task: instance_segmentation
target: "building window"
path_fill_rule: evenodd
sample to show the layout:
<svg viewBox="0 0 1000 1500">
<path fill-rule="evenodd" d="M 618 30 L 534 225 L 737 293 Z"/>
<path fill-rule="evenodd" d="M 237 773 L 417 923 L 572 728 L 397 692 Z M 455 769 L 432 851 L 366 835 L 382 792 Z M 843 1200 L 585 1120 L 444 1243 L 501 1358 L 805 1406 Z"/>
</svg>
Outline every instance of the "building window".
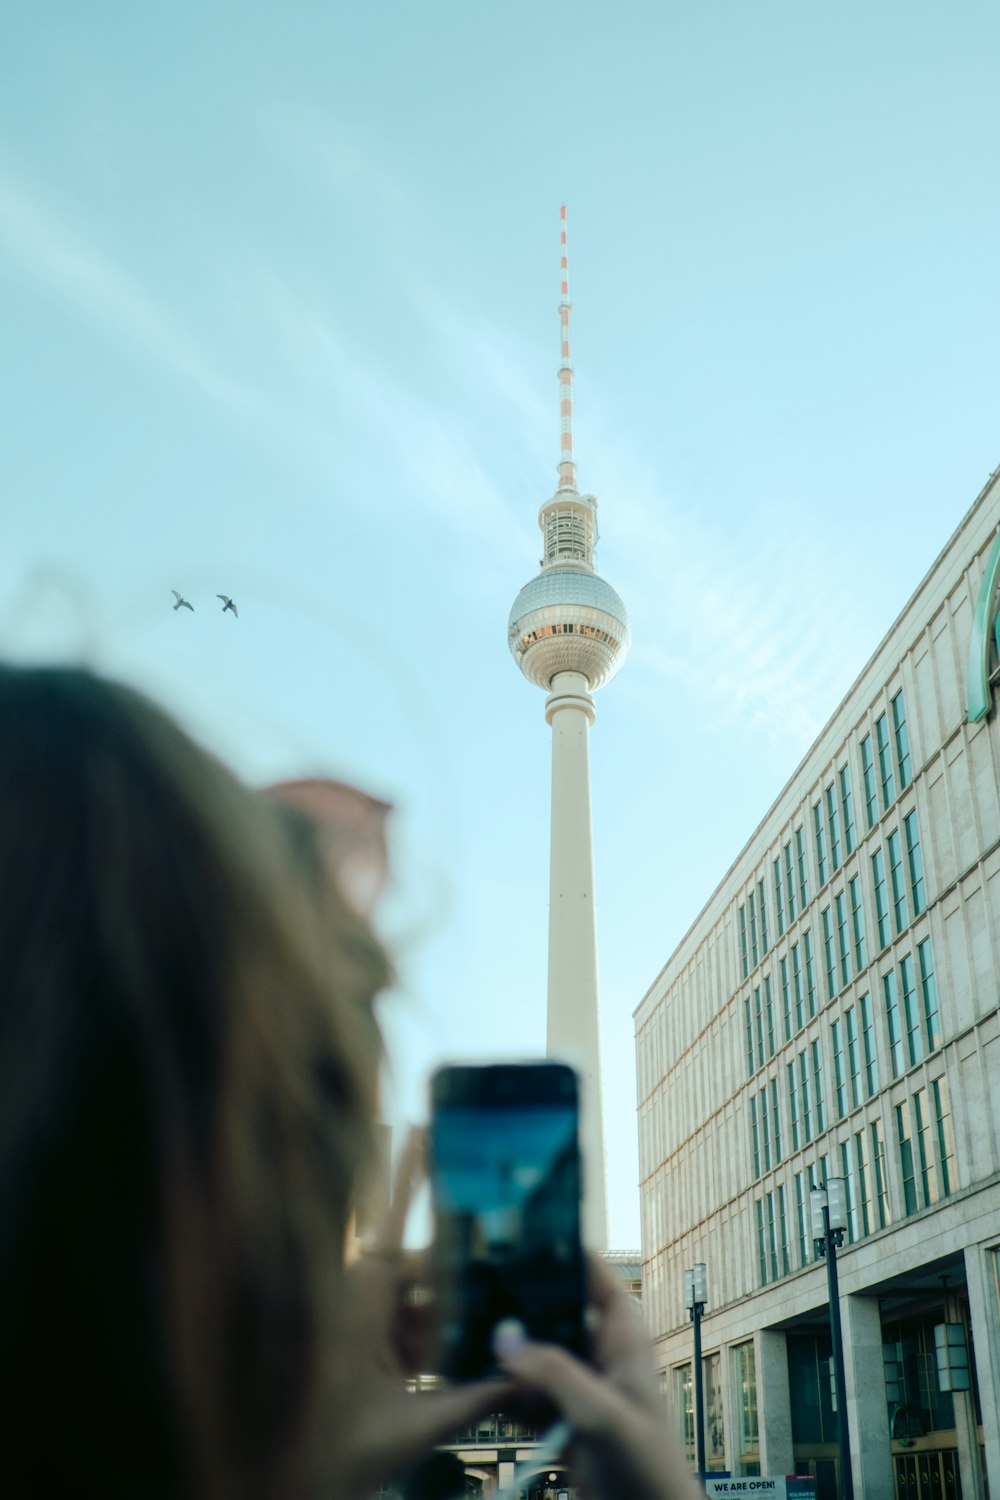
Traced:
<svg viewBox="0 0 1000 1500">
<path fill-rule="evenodd" d="M 859 974 L 867 966 L 867 954 L 861 882 L 860 876 L 854 876 L 849 883 L 849 889 L 854 947 L 855 965 Z"/>
<path fill-rule="evenodd" d="M 775 915 L 778 938 L 784 934 L 786 924 L 784 891 L 781 860 L 780 855 L 773 860 L 773 875 L 775 895 Z"/>
<path fill-rule="evenodd" d="M 775 1056 L 776 1044 L 774 1014 L 771 977 L 768 975 L 764 977 L 763 985 L 765 1001 L 765 1009 L 767 1029 L 768 1058 Z"/>
<path fill-rule="evenodd" d="M 767 1092 L 766 1086 L 760 1092 L 759 1105 L 761 1128 L 763 1166 L 765 1171 L 769 1171 L 771 1167 L 771 1142 Z"/>
<path fill-rule="evenodd" d="M 779 1272 L 776 1214 L 775 1209 L 775 1194 L 770 1192 L 765 1195 L 767 1241 L 769 1280 L 777 1279 Z"/>
<path fill-rule="evenodd" d="M 757 1102 L 756 1095 L 751 1095 L 750 1103 L 751 1138 L 753 1166 L 753 1175 L 755 1180 L 761 1176 L 761 1162 Z"/>
<path fill-rule="evenodd" d="M 752 1340 L 731 1348 L 733 1381 L 737 1395 L 738 1471 L 742 1475 L 756 1475 L 760 1474 L 758 1414 L 754 1348 Z"/>
<path fill-rule="evenodd" d="M 761 956 L 766 955 L 769 945 L 767 925 L 766 897 L 764 881 L 760 880 L 758 884 L 759 915 L 761 939 Z"/>
<path fill-rule="evenodd" d="M 890 934 L 889 929 L 888 894 L 885 873 L 884 855 L 882 849 L 877 849 L 871 858 L 873 877 L 877 926 L 878 946 L 879 952 L 887 946 Z"/>
<path fill-rule="evenodd" d="M 917 1150 L 920 1174 L 921 1193 L 924 1205 L 930 1206 L 938 1201 L 937 1173 L 931 1136 L 931 1124 L 929 1107 L 926 1089 L 922 1088 L 913 1095 Z"/>
<path fill-rule="evenodd" d="M 789 1255 L 785 1191 L 784 1186 L 779 1184 L 776 1191 L 777 1207 L 778 1238 L 780 1257 L 781 1274 L 785 1275 L 789 1274 L 791 1268 Z"/>
<path fill-rule="evenodd" d="M 806 990 L 808 1005 L 808 1013 L 810 1020 L 817 1015 L 817 997 L 814 956 L 811 931 L 807 928 L 803 934 L 803 946 L 805 961 Z"/>
<path fill-rule="evenodd" d="M 755 1070 L 754 1062 L 753 1023 L 750 999 L 744 1001 L 745 1009 L 746 1052 L 748 1077 L 752 1077 Z"/>
<path fill-rule="evenodd" d="M 941 1164 L 942 1196 L 947 1196 L 951 1193 L 955 1180 L 955 1151 L 947 1080 L 943 1077 L 934 1080 L 931 1085 L 934 1103 L 939 1155 Z"/>
<path fill-rule="evenodd" d="M 906 955 L 901 961 L 899 966 L 909 1061 L 911 1066 L 921 1061 L 923 1054 L 923 1045 L 912 955 Z"/>
<path fill-rule="evenodd" d="M 822 887 L 826 882 L 829 874 L 826 841 L 826 831 L 824 826 L 821 802 L 817 802 L 813 807 L 813 814 L 818 882 L 818 886 Z"/>
<path fill-rule="evenodd" d="M 928 1050 L 933 1051 L 940 1045 L 941 1037 L 940 1019 L 931 945 L 929 938 L 919 945 L 917 950 L 921 979 L 925 1028 Z"/>
<path fill-rule="evenodd" d="M 890 748 L 888 722 L 884 713 L 876 720 L 875 727 L 883 811 L 887 810 L 895 799 L 895 779 Z"/>
<path fill-rule="evenodd" d="M 806 1190 L 802 1174 L 797 1172 L 793 1179 L 795 1188 L 796 1208 L 796 1228 L 800 1266 L 805 1267 L 811 1263 L 807 1231 L 808 1219 L 806 1209 Z"/>
<path fill-rule="evenodd" d="M 850 1083 L 851 1108 L 859 1106 L 862 1097 L 861 1080 L 861 1070 L 855 1009 L 852 1005 L 845 1014 L 847 1046 L 848 1071 Z"/>
<path fill-rule="evenodd" d="M 908 786 L 912 778 L 911 760 L 903 694 L 901 690 L 891 701 L 898 771 L 901 791 Z"/>
<path fill-rule="evenodd" d="M 868 1097 L 872 1097 L 879 1089 L 879 1079 L 873 1009 L 870 994 L 866 994 L 858 1001 L 861 1018 L 863 1049 L 864 1053 L 866 1090 Z"/>
<path fill-rule="evenodd" d="M 851 951 L 846 900 L 845 894 L 841 892 L 835 896 L 834 905 L 836 920 L 840 966 L 841 985 L 846 986 L 851 980 Z"/>
<path fill-rule="evenodd" d="M 811 1044 L 815 1097 L 816 1123 L 817 1133 L 822 1132 L 826 1127 L 825 1100 L 821 1042 L 817 1038 Z"/>
<path fill-rule="evenodd" d="M 764 1045 L 763 1010 L 760 986 L 753 990 L 755 1026 L 756 1052 L 757 1067 L 763 1066 L 765 1058 Z"/>
<path fill-rule="evenodd" d="M 836 784 L 832 783 L 825 790 L 825 796 L 827 816 L 827 824 L 832 871 L 836 872 L 840 868 L 842 851 L 840 828 L 840 813 L 838 804 Z"/>
<path fill-rule="evenodd" d="M 895 972 L 891 969 L 883 978 L 883 987 L 887 1022 L 891 1068 L 893 1077 L 898 1078 L 905 1070 L 896 978 Z"/>
<path fill-rule="evenodd" d="M 911 895 L 914 917 L 919 916 L 924 911 L 926 904 L 925 886 L 916 809 L 904 819 L 904 824 Z"/>
<path fill-rule="evenodd" d="M 806 1144 L 810 1143 L 814 1134 L 814 1119 L 811 1081 L 809 1067 L 808 1053 L 804 1050 L 799 1056 L 799 1073 L 801 1092 L 803 1136 Z"/>
<path fill-rule="evenodd" d="M 916 1212 L 918 1207 L 915 1169 L 907 1106 L 903 1104 L 896 1107 L 897 1140 L 904 1202 L 904 1211 L 907 1216 Z"/>
<path fill-rule="evenodd" d="M 857 1195 L 849 1139 L 840 1144 L 840 1167 L 845 1186 L 845 1205 L 847 1216 L 847 1233 L 848 1243 L 854 1243 L 860 1236 L 860 1226 Z"/>
<path fill-rule="evenodd" d="M 696 1460 L 695 1451 L 695 1434 L 692 1365 L 688 1364 L 673 1370 L 674 1390 L 674 1411 L 677 1433 L 689 1464 L 693 1466 Z"/>
<path fill-rule="evenodd" d="M 757 1231 L 758 1264 L 760 1285 L 765 1286 L 768 1282 L 768 1262 L 765 1237 L 764 1222 L 764 1207 L 762 1199 L 757 1199 L 755 1203 Z"/>
<path fill-rule="evenodd" d="M 838 1019 L 831 1024 L 832 1049 L 834 1065 L 835 1087 L 835 1106 L 837 1117 L 842 1118 L 846 1113 L 846 1081 L 842 1026 L 842 1021 Z"/>
<path fill-rule="evenodd" d="M 902 933 L 908 923 L 906 892 L 900 835 L 898 829 L 892 831 L 888 836 L 887 844 L 888 848 L 896 934 Z"/>
<path fill-rule="evenodd" d="M 861 1234 L 866 1236 L 871 1232 L 874 1221 L 874 1203 L 872 1195 L 872 1180 L 867 1168 L 865 1156 L 865 1132 L 861 1130 L 855 1133 L 855 1159 L 857 1171 L 859 1225 Z"/>
<path fill-rule="evenodd" d="M 784 1041 L 790 1040 L 793 1033 L 791 989 L 787 956 L 783 956 L 779 961 L 779 979 L 781 991 L 784 1034 Z"/>
<path fill-rule="evenodd" d="M 871 736 L 867 734 L 861 741 L 861 752 L 867 824 L 869 830 L 875 826 L 879 815 Z"/>
<path fill-rule="evenodd" d="M 833 934 L 831 910 L 829 906 L 821 912 L 826 980 L 827 998 L 832 999 L 837 991 Z"/>
<path fill-rule="evenodd" d="M 779 1165 L 782 1160 L 782 1150 L 778 1083 L 777 1078 L 771 1078 L 769 1085 L 771 1108 L 771 1132 L 775 1166 Z"/>
<path fill-rule="evenodd" d="M 856 846 L 856 837 L 850 769 L 849 764 L 845 764 L 838 773 L 842 814 L 843 815 L 845 855 L 850 856 Z"/>
<path fill-rule="evenodd" d="M 791 950 L 793 977 L 795 1030 L 799 1030 L 804 1024 L 804 1002 L 803 981 L 799 945 L 794 943 Z"/>
<path fill-rule="evenodd" d="M 795 832 L 796 855 L 799 891 L 799 911 L 804 913 L 809 901 L 809 893 L 805 846 L 804 829 L 800 826 Z"/>
<path fill-rule="evenodd" d="M 870 1126 L 870 1134 L 872 1153 L 872 1169 L 874 1196 L 877 1213 L 878 1228 L 883 1229 L 891 1222 L 885 1159 L 885 1147 L 881 1120 L 874 1120 Z"/>
<path fill-rule="evenodd" d="M 749 921 L 751 954 L 751 965 L 754 969 L 759 961 L 759 950 L 756 906 L 754 893 L 752 890 L 748 896 Z"/>
<path fill-rule="evenodd" d="M 798 1090 L 796 1070 L 794 1061 L 786 1064 L 789 1104 L 789 1114 L 792 1146 L 792 1150 L 798 1150 L 802 1144 L 800 1128 Z"/>
<path fill-rule="evenodd" d="M 796 903 L 796 887 L 792 847 L 790 842 L 785 844 L 783 849 L 785 882 L 788 910 L 788 917 L 789 923 L 794 922 L 797 914 Z"/>
<path fill-rule="evenodd" d="M 747 935 L 746 905 L 742 903 L 739 907 L 739 921 L 742 967 L 742 975 L 745 980 L 749 974 L 749 959 Z"/>
</svg>

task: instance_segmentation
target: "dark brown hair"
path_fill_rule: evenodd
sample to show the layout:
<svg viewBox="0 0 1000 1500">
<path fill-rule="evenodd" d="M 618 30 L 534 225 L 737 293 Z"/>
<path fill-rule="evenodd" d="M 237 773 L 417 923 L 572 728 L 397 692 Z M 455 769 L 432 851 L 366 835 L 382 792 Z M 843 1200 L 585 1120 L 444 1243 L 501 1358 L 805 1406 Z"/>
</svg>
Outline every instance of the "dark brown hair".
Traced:
<svg viewBox="0 0 1000 1500">
<path fill-rule="evenodd" d="M 320 909 L 303 889 L 302 861 L 290 852 L 286 820 L 202 751 L 144 697 L 81 670 L 0 668 L 0 1400 L 5 1482 L 12 1493 L 271 1500 L 298 1490 L 299 1447 L 315 1362 L 336 1292 L 352 1198 L 369 1148 L 377 1059 L 370 1003 L 389 975 L 384 955 L 365 924 L 331 888 Z"/>
</svg>

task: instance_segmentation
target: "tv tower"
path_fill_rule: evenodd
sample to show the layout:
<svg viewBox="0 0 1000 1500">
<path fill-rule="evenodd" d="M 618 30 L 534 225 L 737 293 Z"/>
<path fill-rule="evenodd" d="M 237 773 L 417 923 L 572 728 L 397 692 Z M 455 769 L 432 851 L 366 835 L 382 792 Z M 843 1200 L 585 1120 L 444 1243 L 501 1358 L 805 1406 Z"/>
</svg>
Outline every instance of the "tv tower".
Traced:
<svg viewBox="0 0 1000 1500">
<path fill-rule="evenodd" d="M 630 638 L 626 610 L 617 593 L 594 569 L 594 551 L 598 538 L 596 497 L 578 492 L 573 448 L 572 387 L 566 208 L 561 206 L 561 362 L 559 370 L 561 442 L 557 492 L 540 507 L 539 524 L 545 542 L 540 573 L 519 592 L 510 613 L 508 639 L 511 651 L 524 676 L 547 692 L 545 714 L 552 731 L 552 778 L 547 1037 L 548 1055 L 574 1063 L 582 1077 L 581 1137 L 584 1156 L 584 1235 L 591 1249 L 606 1250 L 608 1238 L 598 1010 L 598 985 L 589 774 L 589 729 L 596 716 L 591 693 L 614 676 L 627 653 Z"/>
</svg>

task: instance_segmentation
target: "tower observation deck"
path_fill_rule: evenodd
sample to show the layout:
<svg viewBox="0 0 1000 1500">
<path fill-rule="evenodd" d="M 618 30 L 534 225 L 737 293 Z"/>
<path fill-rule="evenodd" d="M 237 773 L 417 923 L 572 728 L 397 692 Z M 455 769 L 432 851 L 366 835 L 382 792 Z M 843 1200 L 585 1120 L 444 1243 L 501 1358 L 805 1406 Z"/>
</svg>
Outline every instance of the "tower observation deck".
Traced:
<svg viewBox="0 0 1000 1500">
<path fill-rule="evenodd" d="M 540 573 L 521 589 L 510 612 L 508 646 L 524 676 L 547 692 L 545 716 L 553 731 L 547 1038 L 548 1055 L 574 1063 L 582 1077 L 582 1136 L 585 1174 L 584 1229 L 591 1249 L 607 1248 L 605 1164 L 598 1013 L 598 988 L 589 774 L 589 729 L 596 716 L 592 693 L 614 676 L 627 655 L 629 636 L 627 613 L 618 593 L 595 571 L 594 554 L 598 538 L 596 497 L 577 490 L 573 442 L 573 372 L 570 360 L 570 310 L 565 206 L 561 210 L 561 252 L 560 453 L 557 490 L 538 512 L 544 548 Z"/>
</svg>

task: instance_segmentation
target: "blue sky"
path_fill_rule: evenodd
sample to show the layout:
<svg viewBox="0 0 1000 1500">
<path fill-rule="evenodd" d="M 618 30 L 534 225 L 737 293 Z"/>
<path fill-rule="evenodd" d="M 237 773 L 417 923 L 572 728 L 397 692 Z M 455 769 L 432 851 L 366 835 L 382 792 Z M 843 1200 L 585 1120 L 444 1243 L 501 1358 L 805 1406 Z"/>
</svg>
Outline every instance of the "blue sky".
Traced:
<svg viewBox="0 0 1000 1500">
<path fill-rule="evenodd" d="M 361 780 L 397 803 L 397 877 L 385 921 L 400 951 L 401 984 L 391 1020 L 398 1113 L 418 1113 L 428 1064 L 441 1055 L 536 1054 L 544 1045 L 549 747 L 541 694 L 520 678 L 505 648 L 508 607 L 538 565 L 537 509 L 556 484 L 558 204 L 569 203 L 578 476 L 601 500 L 600 569 L 629 605 L 635 644 L 623 674 L 599 697 L 592 764 L 613 1241 L 638 1242 L 631 1011 L 998 461 L 994 336 L 998 321 L 994 6 L 906 4 L 466 4 L 176 3 L 11 3 L 0 61 L 0 647 L 13 656 L 79 655 L 150 689 L 251 779 L 325 769 Z M 241 618 L 217 615 L 217 590 L 236 597 Z M 170 611 L 175 586 L 196 602 L 195 615 Z"/>
</svg>

